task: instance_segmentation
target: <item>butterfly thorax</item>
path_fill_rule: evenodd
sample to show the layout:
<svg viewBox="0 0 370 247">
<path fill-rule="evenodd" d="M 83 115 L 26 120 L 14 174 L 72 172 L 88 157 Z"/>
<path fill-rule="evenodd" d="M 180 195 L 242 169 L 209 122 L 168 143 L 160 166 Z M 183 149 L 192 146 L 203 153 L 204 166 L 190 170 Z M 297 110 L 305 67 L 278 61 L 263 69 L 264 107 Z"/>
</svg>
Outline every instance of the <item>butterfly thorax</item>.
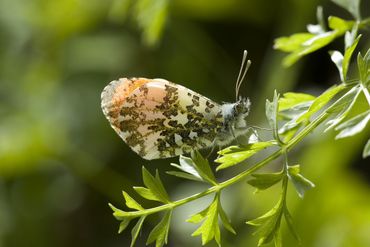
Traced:
<svg viewBox="0 0 370 247">
<path fill-rule="evenodd" d="M 236 138 L 245 134 L 248 130 L 246 119 L 249 113 L 250 105 L 250 101 L 246 98 L 240 98 L 237 102 L 233 103 L 225 103 L 221 106 L 222 110 L 222 114 L 224 119 L 224 124 L 222 129 L 217 136 L 217 140 L 216 141 L 219 146 L 223 146 L 228 144 Z"/>
</svg>

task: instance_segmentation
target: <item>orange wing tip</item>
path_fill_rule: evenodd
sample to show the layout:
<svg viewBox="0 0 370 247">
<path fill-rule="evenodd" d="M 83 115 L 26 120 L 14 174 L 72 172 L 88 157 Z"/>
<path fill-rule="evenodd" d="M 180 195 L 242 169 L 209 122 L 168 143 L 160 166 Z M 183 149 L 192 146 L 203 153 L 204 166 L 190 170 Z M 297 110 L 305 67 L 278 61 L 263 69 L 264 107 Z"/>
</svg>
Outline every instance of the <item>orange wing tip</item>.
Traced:
<svg viewBox="0 0 370 247">
<path fill-rule="evenodd" d="M 144 78 L 120 78 L 120 79 L 112 81 L 105 87 L 101 95 L 101 104 L 104 114 L 108 117 L 114 118 L 118 117 L 120 109 L 126 99 L 134 90 L 151 81 L 150 79 Z"/>
</svg>

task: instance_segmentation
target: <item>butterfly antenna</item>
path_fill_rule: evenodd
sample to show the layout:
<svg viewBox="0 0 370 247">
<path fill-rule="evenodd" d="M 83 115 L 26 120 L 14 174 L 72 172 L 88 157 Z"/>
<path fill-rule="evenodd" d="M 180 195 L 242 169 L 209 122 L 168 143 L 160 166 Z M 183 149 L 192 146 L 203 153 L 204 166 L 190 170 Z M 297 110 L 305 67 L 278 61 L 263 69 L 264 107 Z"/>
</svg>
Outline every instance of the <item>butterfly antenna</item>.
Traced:
<svg viewBox="0 0 370 247">
<path fill-rule="evenodd" d="M 243 56 L 240 69 L 236 83 L 235 91 L 236 93 L 236 102 L 238 99 L 240 87 L 250 66 L 251 65 L 251 61 L 250 60 L 246 60 L 248 52 L 246 51 L 248 50 L 244 50 L 243 55 Z"/>
</svg>

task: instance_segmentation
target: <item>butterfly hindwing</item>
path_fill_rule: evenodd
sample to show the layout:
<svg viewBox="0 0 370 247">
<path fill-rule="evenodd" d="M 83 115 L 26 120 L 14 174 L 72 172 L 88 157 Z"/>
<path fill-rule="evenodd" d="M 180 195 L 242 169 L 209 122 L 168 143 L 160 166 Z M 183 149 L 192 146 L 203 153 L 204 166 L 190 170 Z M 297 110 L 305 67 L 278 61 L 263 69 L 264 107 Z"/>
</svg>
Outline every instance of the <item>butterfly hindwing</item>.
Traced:
<svg viewBox="0 0 370 247">
<path fill-rule="evenodd" d="M 194 149 L 198 149 L 211 146 L 222 126 L 224 121 L 220 105 L 201 95 L 180 85 L 161 79 L 154 79 L 136 78 L 128 79 L 124 78 L 110 83 L 103 92 L 102 97 L 102 107 L 104 113 L 115 130 L 125 142 L 137 153 L 145 159 L 152 159 L 172 157 L 181 154 L 189 152 Z"/>
</svg>

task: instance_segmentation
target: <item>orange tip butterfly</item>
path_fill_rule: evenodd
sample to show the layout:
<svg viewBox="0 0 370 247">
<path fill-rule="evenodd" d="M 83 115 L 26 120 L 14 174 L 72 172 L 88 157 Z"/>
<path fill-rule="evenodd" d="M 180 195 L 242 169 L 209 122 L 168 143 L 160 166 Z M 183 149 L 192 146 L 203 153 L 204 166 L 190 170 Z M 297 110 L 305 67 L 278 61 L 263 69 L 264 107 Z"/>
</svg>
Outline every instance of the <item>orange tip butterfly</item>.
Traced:
<svg viewBox="0 0 370 247">
<path fill-rule="evenodd" d="M 238 137 L 246 134 L 248 130 L 246 119 L 249 112 L 250 102 L 245 98 L 238 98 L 239 88 L 251 63 L 248 59 L 246 63 L 247 52 L 244 51 L 242 63 L 236 85 L 236 103 L 219 104 L 183 86 L 161 79 L 131 78 L 123 78 L 110 82 L 104 89 L 101 95 L 101 106 L 104 114 L 113 128 L 132 150 L 143 158 L 148 160 L 172 157 L 191 152 L 192 150 L 227 145 Z"/>
</svg>

